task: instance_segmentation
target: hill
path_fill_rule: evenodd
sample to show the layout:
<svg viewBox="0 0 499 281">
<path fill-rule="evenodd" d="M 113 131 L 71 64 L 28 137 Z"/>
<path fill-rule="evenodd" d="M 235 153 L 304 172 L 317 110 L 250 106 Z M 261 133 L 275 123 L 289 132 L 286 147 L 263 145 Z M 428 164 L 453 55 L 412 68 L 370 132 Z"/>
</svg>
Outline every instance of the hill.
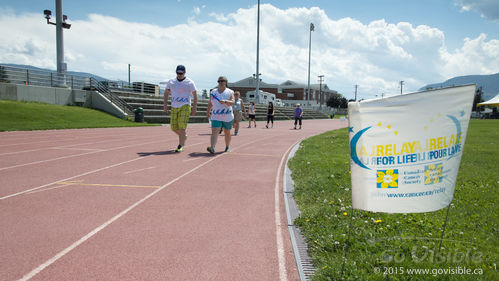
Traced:
<svg viewBox="0 0 499 281">
<path fill-rule="evenodd" d="M 441 83 L 429 84 L 419 89 L 424 90 L 428 88 L 438 88 L 455 86 L 467 84 L 477 84 L 478 87 L 482 87 L 484 101 L 488 100 L 496 96 L 499 92 L 499 73 L 488 75 L 475 75 L 461 76 L 453 78 Z"/>
</svg>

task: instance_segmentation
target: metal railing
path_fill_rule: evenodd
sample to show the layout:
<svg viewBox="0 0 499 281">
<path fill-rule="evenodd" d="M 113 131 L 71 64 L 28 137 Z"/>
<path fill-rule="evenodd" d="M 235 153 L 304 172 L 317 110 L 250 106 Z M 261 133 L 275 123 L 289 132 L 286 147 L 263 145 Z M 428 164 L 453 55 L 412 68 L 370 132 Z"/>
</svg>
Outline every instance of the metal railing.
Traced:
<svg viewBox="0 0 499 281">
<path fill-rule="evenodd" d="M 24 68 L 0 65 L 0 82 L 27 85 L 51 87 L 68 87 L 72 89 L 88 90 L 97 91 L 103 95 L 122 110 L 128 114 L 133 114 L 133 108 L 117 95 L 112 92 L 109 81 L 100 81 L 92 77 L 65 74 L 65 75 L 50 71 Z"/>
</svg>

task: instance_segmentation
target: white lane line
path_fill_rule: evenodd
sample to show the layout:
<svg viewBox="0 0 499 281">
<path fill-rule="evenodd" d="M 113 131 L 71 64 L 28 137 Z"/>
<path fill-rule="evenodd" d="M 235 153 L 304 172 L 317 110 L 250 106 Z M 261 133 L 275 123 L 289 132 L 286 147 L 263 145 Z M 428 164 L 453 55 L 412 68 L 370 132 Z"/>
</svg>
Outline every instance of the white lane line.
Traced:
<svg viewBox="0 0 499 281">
<path fill-rule="evenodd" d="M 75 185 L 79 183 L 69 183 L 71 184 L 67 184 L 53 187 L 45 189 L 32 191 L 27 193 L 27 194 L 31 194 L 41 192 L 47 191 L 60 188 L 66 187 L 71 185 Z"/>
<path fill-rule="evenodd" d="M 140 157 L 115 164 L 111 165 L 91 171 L 80 174 L 67 178 L 63 179 L 50 183 L 33 188 L 16 193 L 4 196 L 5 197 L 0 197 L 0 201 L 9 198 L 28 193 L 31 193 L 36 190 L 56 184 L 70 180 L 76 178 L 94 173 L 99 172 L 103 170 L 111 168 L 125 164 L 136 161 L 141 159 L 145 159 L 147 156 L 145 157 Z M 190 145 L 185 147 L 190 147 L 195 145 L 202 144 L 200 143 Z"/>
<path fill-rule="evenodd" d="M 125 215 L 132 210 L 153 196 L 167 187 L 200 168 L 211 162 L 224 155 L 225 154 L 220 154 L 197 166 L 162 186 L 160 188 L 149 194 L 126 209 L 103 224 L 90 232 L 71 245 L 60 252 L 27 274 L 23 276 L 24 277 L 18 280 L 22 281 L 29 280 L 37 274 L 55 262 L 86 241 L 118 219 Z"/>
<path fill-rule="evenodd" d="M 282 178 L 281 171 L 286 158 L 290 150 L 294 147 L 295 143 L 287 149 L 287 150 L 283 155 L 280 162 L 276 175 L 275 184 L 275 217 L 276 237 L 277 251 L 279 270 L 279 280 L 283 281 L 287 281 L 287 276 L 286 263 L 283 239 L 281 220 L 280 201 L 280 197 L 282 194 L 280 191 L 280 179 Z"/>
<path fill-rule="evenodd" d="M 125 174 L 129 174 L 143 171 L 156 168 L 156 166 L 151 166 L 153 167 L 150 167 L 139 169 L 129 171 L 122 173 Z"/>
<path fill-rule="evenodd" d="M 0 171 L 27 166 L 32 165 L 44 163 L 53 161 L 71 158 L 75 157 L 80 156 L 98 153 L 101 152 L 106 152 L 121 149 L 135 146 L 139 146 L 147 144 L 157 143 L 160 142 L 165 142 L 163 141 L 154 141 L 152 142 L 142 143 L 125 146 L 108 149 L 99 151 L 94 151 L 83 153 L 66 156 L 60 157 L 44 160 L 36 161 L 28 163 L 11 166 L 0 168 Z"/>
<path fill-rule="evenodd" d="M 32 192 L 39 189 L 56 184 L 70 180 L 79 177 L 98 172 L 107 169 L 111 168 L 128 163 L 143 159 L 146 157 L 138 157 L 140 158 L 135 158 L 130 160 L 115 164 L 84 173 L 67 178 L 63 179 L 50 183 L 33 188 L 16 193 L 12 194 L 2 197 L 0 197 L 0 200 L 2 200 L 16 196 Z"/>
</svg>

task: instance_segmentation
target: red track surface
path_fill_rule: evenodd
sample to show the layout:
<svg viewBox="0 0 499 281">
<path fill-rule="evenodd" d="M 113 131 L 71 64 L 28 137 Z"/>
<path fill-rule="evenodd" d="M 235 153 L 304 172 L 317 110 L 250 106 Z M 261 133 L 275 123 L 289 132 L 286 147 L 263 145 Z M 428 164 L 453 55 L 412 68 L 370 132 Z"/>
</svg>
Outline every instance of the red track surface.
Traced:
<svg viewBox="0 0 499 281">
<path fill-rule="evenodd" d="M 264 123 L 258 123 L 258 128 L 247 129 L 244 122 L 239 135 L 232 138 L 231 152 L 211 155 L 206 152 L 211 129 L 208 124 L 190 124 L 188 130 L 189 137 L 183 152 L 178 154 L 171 152 L 177 146 L 177 137 L 166 127 L 95 129 L 0 133 L 0 280 L 282 280 L 299 280 L 288 232 L 282 196 L 282 169 L 289 149 L 302 139 L 323 132 L 347 126 L 346 122 L 335 120 L 305 120 L 303 130 L 291 130 L 292 122 L 276 122 L 274 129 L 264 129 Z M 224 139 L 222 135 L 218 140 L 217 151 L 224 151 Z"/>
</svg>

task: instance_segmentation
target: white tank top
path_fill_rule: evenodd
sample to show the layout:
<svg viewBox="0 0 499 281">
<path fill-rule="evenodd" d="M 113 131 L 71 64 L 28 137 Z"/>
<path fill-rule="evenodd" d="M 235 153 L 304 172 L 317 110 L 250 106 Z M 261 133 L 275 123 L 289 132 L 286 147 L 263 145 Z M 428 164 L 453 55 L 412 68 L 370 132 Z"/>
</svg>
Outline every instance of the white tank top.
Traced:
<svg viewBox="0 0 499 281">
<path fill-rule="evenodd" d="M 210 96 L 212 105 L 211 114 L 211 120 L 215 120 L 219 121 L 228 122 L 232 121 L 234 118 L 232 106 L 228 106 L 224 104 L 222 104 L 217 100 L 230 100 L 233 93 L 232 89 L 226 88 L 222 93 L 218 93 L 218 88 L 212 91 Z"/>
</svg>

